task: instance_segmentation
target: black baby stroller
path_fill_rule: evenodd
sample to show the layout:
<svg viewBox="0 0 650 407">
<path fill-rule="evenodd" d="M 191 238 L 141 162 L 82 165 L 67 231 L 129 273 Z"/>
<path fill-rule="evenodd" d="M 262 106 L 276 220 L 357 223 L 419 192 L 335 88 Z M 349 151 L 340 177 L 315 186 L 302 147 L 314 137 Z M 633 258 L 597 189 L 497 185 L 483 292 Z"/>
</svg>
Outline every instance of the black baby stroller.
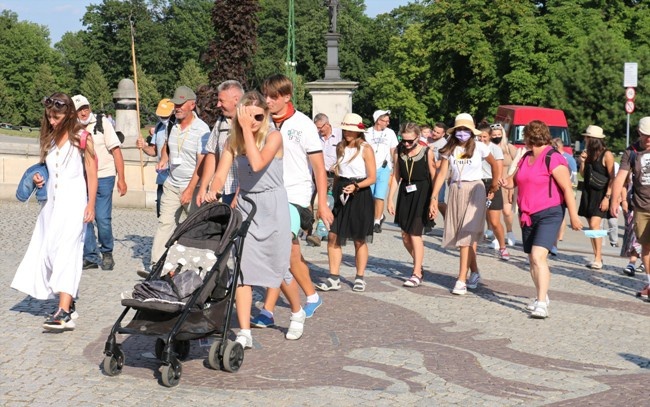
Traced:
<svg viewBox="0 0 650 407">
<path fill-rule="evenodd" d="M 182 372 L 181 360 L 189 356 L 191 340 L 213 336 L 215 339 L 210 349 L 208 363 L 214 369 L 236 372 L 243 363 L 244 352 L 242 345 L 228 337 L 233 337 L 230 327 L 237 283 L 241 278 L 240 261 L 245 237 L 256 210 L 255 205 L 250 199 L 243 198 L 253 206 L 249 216 L 244 222 L 240 212 L 220 203 L 205 204 L 180 224 L 166 244 L 167 250 L 153 268 L 151 274 L 143 283 L 136 285 L 131 298 L 122 299 L 124 310 L 112 328 L 105 345 L 103 367 L 105 373 L 111 377 L 121 373 L 125 360 L 125 356 L 120 344 L 116 344 L 116 334 L 148 335 L 156 336 L 155 354 L 162 362 L 162 384 L 168 387 L 176 386 L 179 382 Z M 202 269 L 196 266 L 200 256 L 194 257 L 194 261 L 178 260 L 178 266 L 171 271 L 170 262 L 172 248 L 183 251 L 203 252 L 214 260 L 210 268 Z M 131 309 L 136 310 L 133 318 L 123 327 L 122 322 Z M 234 245 L 236 249 L 233 259 L 234 266 L 232 271 L 227 264 Z"/>
</svg>

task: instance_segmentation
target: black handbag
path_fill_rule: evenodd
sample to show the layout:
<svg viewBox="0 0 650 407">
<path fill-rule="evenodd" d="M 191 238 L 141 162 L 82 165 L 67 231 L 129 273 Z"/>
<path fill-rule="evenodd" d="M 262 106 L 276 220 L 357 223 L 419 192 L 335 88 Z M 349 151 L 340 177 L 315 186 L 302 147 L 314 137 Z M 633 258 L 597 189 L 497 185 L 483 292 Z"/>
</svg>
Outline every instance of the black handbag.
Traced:
<svg viewBox="0 0 650 407">
<path fill-rule="evenodd" d="M 592 170 L 590 173 L 589 180 L 588 184 L 591 189 L 598 190 L 602 190 L 606 188 L 609 182 L 609 177 L 605 175 L 599 173 Z"/>
</svg>

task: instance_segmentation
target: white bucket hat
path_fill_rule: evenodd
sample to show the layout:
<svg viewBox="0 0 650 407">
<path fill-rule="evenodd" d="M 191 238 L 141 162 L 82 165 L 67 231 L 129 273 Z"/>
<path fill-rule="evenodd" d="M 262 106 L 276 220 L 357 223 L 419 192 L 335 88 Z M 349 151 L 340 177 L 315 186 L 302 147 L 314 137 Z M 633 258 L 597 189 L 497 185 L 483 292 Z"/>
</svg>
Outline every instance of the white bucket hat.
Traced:
<svg viewBox="0 0 650 407">
<path fill-rule="evenodd" d="M 594 125 L 589 125 L 585 131 L 581 136 L 585 136 L 593 138 L 604 139 L 605 137 L 603 130 L 601 127 Z"/>
<path fill-rule="evenodd" d="M 650 135 L 650 117 L 646 116 L 646 117 L 641 118 L 638 124 L 638 132 L 644 135 Z"/>
</svg>

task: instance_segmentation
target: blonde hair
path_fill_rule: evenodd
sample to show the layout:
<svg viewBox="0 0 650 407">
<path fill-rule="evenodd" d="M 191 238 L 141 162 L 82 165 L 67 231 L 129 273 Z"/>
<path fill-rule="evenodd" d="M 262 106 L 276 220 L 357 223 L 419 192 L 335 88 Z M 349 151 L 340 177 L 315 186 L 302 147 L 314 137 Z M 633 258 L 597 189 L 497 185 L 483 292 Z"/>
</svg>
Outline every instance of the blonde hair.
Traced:
<svg viewBox="0 0 650 407">
<path fill-rule="evenodd" d="M 261 123 L 259 130 L 254 134 L 256 147 L 261 150 L 265 143 L 270 128 L 269 121 L 269 109 L 264 97 L 258 91 L 249 91 L 244 94 L 237 106 L 256 106 L 262 108 L 264 111 L 264 118 Z M 228 140 L 229 146 L 235 156 L 240 155 L 246 155 L 246 150 L 245 143 L 243 137 L 243 131 L 238 119 L 238 113 L 236 113 L 232 120 L 232 124 Z"/>
<path fill-rule="evenodd" d="M 40 143 L 40 160 L 43 164 L 47 155 L 53 146 L 59 143 L 66 133 L 71 144 L 80 149 L 81 149 L 81 132 L 85 131 L 83 126 L 78 121 L 77 113 L 72 99 L 66 93 L 56 92 L 43 100 L 45 108 L 41 124 L 39 143 Z M 90 154 L 93 159 L 95 156 L 94 145 L 92 141 L 92 137 L 88 133 L 84 151 Z M 50 122 L 50 115 L 61 115 L 65 116 L 55 129 Z"/>
</svg>

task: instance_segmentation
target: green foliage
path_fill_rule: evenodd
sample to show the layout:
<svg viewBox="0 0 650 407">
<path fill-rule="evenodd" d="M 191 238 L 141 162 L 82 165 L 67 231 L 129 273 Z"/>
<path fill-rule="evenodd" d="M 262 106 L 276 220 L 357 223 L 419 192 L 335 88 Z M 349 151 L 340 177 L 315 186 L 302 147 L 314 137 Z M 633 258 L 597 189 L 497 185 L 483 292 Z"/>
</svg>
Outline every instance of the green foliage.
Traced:
<svg viewBox="0 0 650 407">
<path fill-rule="evenodd" d="M 4 78 L 0 77 L 0 122 L 13 123 L 19 123 L 20 117 L 18 110 L 15 104 L 14 98 L 11 95 L 11 91 L 8 87 Z"/>
<path fill-rule="evenodd" d="M 137 71 L 139 104 L 140 108 L 140 120 L 141 124 L 153 122 L 155 123 L 155 110 L 159 101 L 162 97 L 158 91 L 156 81 L 149 76 L 142 67 L 138 66 Z"/>
<path fill-rule="evenodd" d="M 196 91 L 202 85 L 206 85 L 208 82 L 208 76 L 202 69 L 195 60 L 188 60 L 183 66 L 179 73 L 179 77 L 176 83 L 175 87 L 183 85 L 187 86 L 191 88 Z"/>
<path fill-rule="evenodd" d="M 90 64 L 90 65 L 80 85 L 80 93 L 87 97 L 91 104 L 93 111 L 98 112 L 105 112 L 106 110 L 112 102 L 112 92 L 105 78 L 102 70 L 98 63 L 94 62 Z"/>
</svg>

